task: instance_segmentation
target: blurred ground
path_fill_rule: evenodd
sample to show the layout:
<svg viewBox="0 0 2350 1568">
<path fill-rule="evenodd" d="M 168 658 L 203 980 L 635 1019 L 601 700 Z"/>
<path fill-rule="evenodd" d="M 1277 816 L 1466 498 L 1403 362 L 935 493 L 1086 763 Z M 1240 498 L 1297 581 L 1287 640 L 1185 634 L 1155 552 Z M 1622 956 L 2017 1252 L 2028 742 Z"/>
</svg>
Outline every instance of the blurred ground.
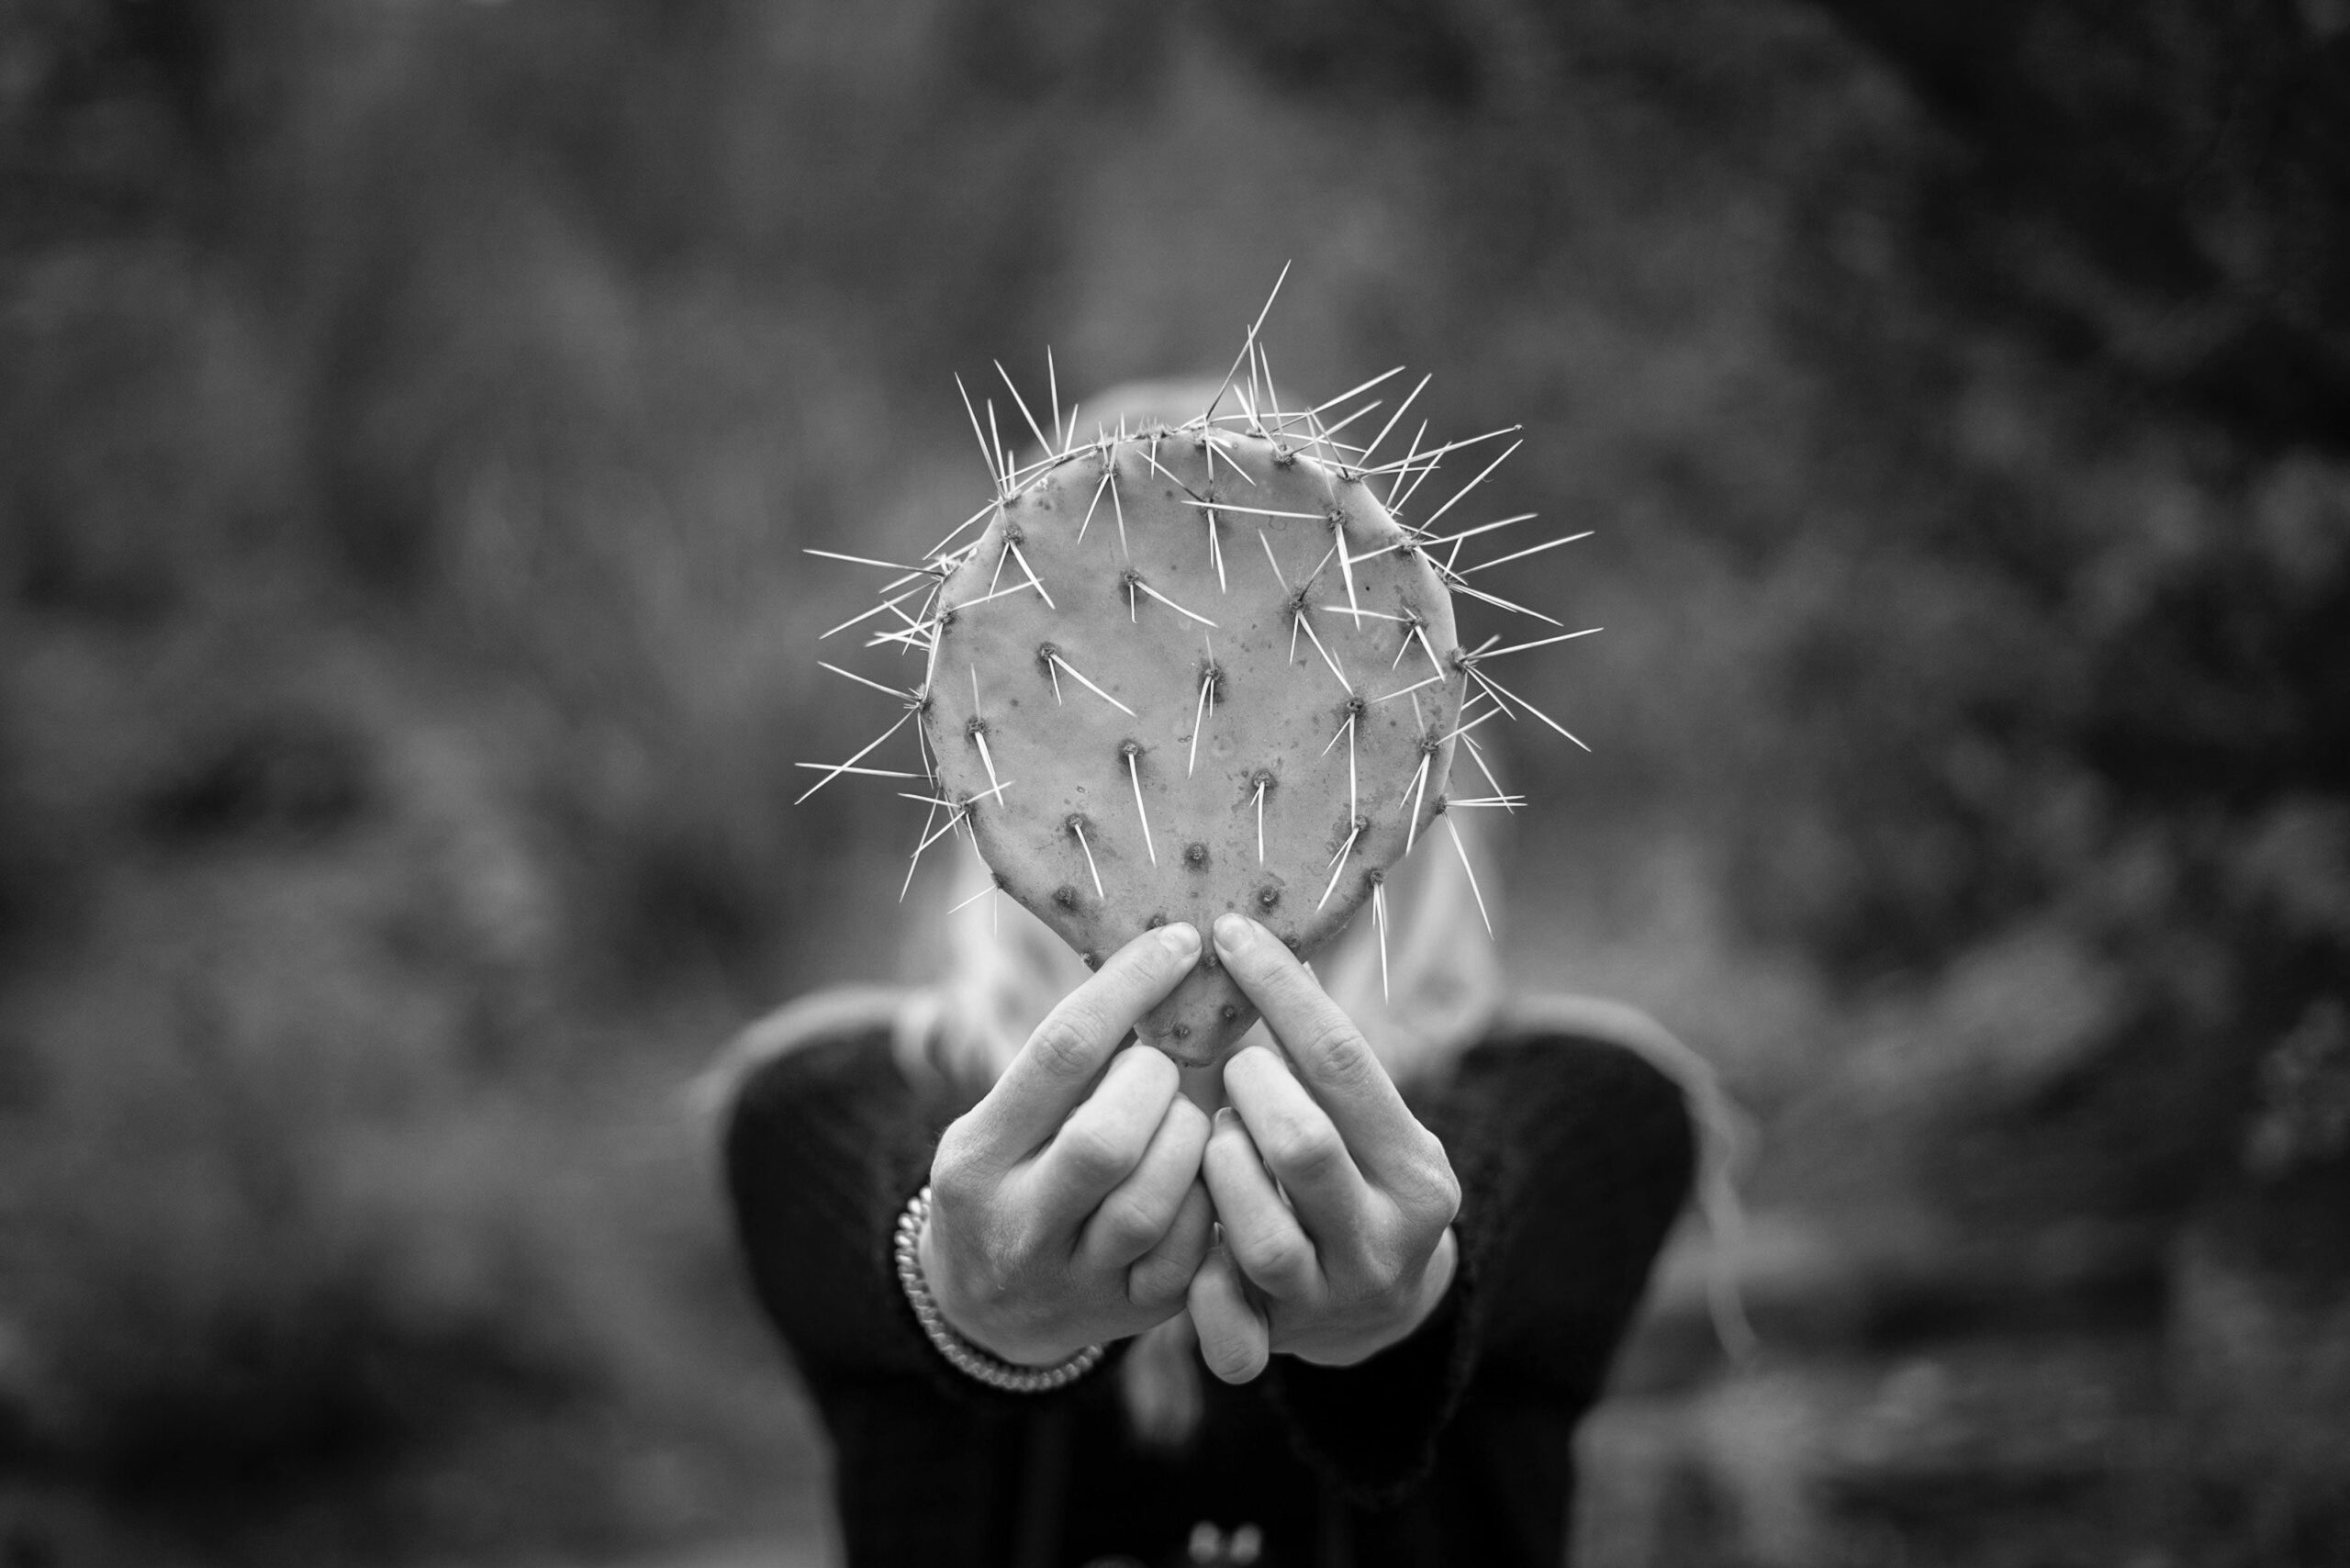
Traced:
<svg viewBox="0 0 2350 1568">
<path fill-rule="evenodd" d="M 1704 1333 L 1693 1236 L 1588 1442 L 1587 1562 L 2310 1564 L 2344 1560 L 2350 1321 L 2350 61 L 2339 6 L 1821 4 L 991 5 L 505 0 L 20 0 L 0 11 L 0 1563 L 615 1562 L 822 1538 L 818 1444 L 733 1271 L 687 1083 L 732 1029 L 800 988 L 923 969 L 896 890 L 914 816 L 884 790 L 796 795 L 792 763 L 848 755 L 879 726 L 812 662 L 862 584 L 800 549 L 917 550 L 968 511 L 976 474 L 950 373 L 1039 375 L 1050 342 L 1065 392 L 1221 364 L 1283 261 L 1296 265 L 1269 341 L 1284 384 L 1331 392 L 1401 360 L 1438 375 L 1422 405 L 1441 432 L 1528 427 L 1492 499 L 1597 535 L 1525 564 L 1523 595 L 1609 630 L 1525 672 L 1593 748 L 1509 747 L 1538 809 L 1518 828 L 1511 954 L 1521 980 L 1639 1001 L 1714 1060 L 1755 1120 L 1751 1237 L 1736 1253 L 1765 1348 L 1729 1369 Z"/>
</svg>

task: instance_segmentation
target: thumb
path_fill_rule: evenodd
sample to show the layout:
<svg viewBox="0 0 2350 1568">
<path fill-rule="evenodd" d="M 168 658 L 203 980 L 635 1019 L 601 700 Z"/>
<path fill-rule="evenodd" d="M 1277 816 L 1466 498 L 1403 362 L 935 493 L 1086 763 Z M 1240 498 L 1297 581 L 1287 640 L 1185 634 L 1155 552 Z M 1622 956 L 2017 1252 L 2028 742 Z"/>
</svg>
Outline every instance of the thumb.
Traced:
<svg viewBox="0 0 2350 1568">
<path fill-rule="evenodd" d="M 1265 1316 L 1249 1296 L 1241 1275 L 1228 1250 L 1219 1244 L 1192 1278 L 1187 1302 L 1203 1361 L 1218 1379 L 1231 1385 L 1251 1382 L 1264 1371 L 1270 1355 L 1270 1333 Z"/>
</svg>

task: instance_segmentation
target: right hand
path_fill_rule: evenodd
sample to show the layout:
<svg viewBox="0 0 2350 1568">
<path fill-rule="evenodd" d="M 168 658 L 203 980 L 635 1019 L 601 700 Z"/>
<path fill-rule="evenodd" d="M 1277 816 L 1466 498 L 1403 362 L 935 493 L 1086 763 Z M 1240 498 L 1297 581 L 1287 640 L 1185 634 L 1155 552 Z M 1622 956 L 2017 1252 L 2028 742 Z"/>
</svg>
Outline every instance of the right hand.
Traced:
<svg viewBox="0 0 2350 1568">
<path fill-rule="evenodd" d="M 982 1100 L 944 1132 L 933 1163 L 931 1215 L 919 1242 L 921 1264 L 942 1315 L 965 1338 L 1009 1363 L 1050 1366 L 1088 1345 L 1137 1334 L 1182 1311 L 1189 1285 L 1211 1245 L 1214 1214 L 1199 1172 L 1211 1129 L 1207 1115 L 1178 1092 L 1179 1070 L 1160 1050 L 1140 1044 L 1117 1051 L 1137 1018 L 1173 989 L 1199 958 L 1200 934 L 1186 923 L 1145 931 L 1054 1008 Z"/>
</svg>

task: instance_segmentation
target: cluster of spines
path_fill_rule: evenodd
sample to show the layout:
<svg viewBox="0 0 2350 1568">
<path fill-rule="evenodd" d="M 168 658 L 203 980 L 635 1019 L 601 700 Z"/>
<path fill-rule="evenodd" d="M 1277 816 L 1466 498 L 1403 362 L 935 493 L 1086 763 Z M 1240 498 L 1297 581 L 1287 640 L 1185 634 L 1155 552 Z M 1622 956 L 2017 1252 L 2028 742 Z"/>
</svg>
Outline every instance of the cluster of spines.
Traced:
<svg viewBox="0 0 2350 1568">
<path fill-rule="evenodd" d="M 1025 536 L 1008 519 L 986 592 L 951 607 L 940 602 L 946 581 L 980 548 L 984 537 L 957 544 L 1051 472 L 1091 456 L 1102 471 L 1079 529 L 1080 543 L 1107 498 L 1124 557 L 1129 553 L 1114 456 L 1130 445 L 1203 513 L 1206 549 L 1221 586 L 1227 581 L 1219 513 L 1316 520 L 1318 516 L 1248 506 L 1214 492 L 1215 458 L 1221 454 L 1240 480 L 1256 482 L 1219 444 L 1227 429 L 1269 441 L 1277 466 L 1311 454 L 1346 482 L 1387 481 L 1383 504 L 1404 537 L 1358 554 L 1348 553 L 1339 508 L 1317 515 L 1331 527 L 1332 547 L 1300 584 L 1292 587 L 1262 531 L 1259 535 L 1292 618 L 1291 663 L 1302 633 L 1347 692 L 1343 720 L 1324 749 L 1349 741 L 1349 832 L 1332 858 L 1326 904 L 1353 847 L 1369 827 L 1353 784 L 1351 734 L 1369 705 L 1314 629 L 1309 610 L 1393 621 L 1403 629 L 1391 671 L 1417 645 L 1433 673 L 1371 701 L 1410 698 L 1418 715 L 1418 689 L 1460 675 L 1466 695 L 1454 730 L 1439 738 L 1419 722 L 1421 761 L 1397 806 L 1408 810 L 1407 854 L 1415 847 L 1429 770 L 1445 740 L 1460 740 L 1492 791 L 1483 797 L 1437 796 L 1432 815 L 1443 817 L 1488 930 L 1492 924 L 1465 847 L 1446 812 L 1454 806 L 1517 810 L 1525 799 L 1502 789 L 1472 733 L 1492 719 L 1527 713 L 1584 751 L 1590 748 L 1550 714 L 1494 678 L 1484 666 L 1502 657 L 1592 635 L 1601 628 L 1565 631 L 1504 645 L 1498 634 L 1439 656 L 1421 615 L 1364 610 L 1356 594 L 1354 566 L 1391 551 L 1408 551 L 1427 563 L 1448 591 L 1559 628 L 1561 622 L 1472 584 L 1468 577 L 1591 536 L 1582 530 L 1464 567 L 1459 559 L 1468 542 L 1536 519 L 1528 511 L 1443 533 L 1438 525 L 1523 444 L 1516 440 L 1416 525 L 1404 517 L 1421 487 L 1449 455 L 1519 431 L 1516 425 L 1425 448 L 1428 421 L 1422 420 L 1400 459 L 1372 461 L 1432 378 L 1424 375 L 1367 443 L 1340 441 L 1339 433 L 1383 406 L 1375 398 L 1326 423 L 1323 415 L 1403 374 L 1400 364 L 1315 406 L 1292 412 L 1281 409 L 1259 333 L 1289 269 L 1285 267 L 1216 393 L 1200 414 L 1178 426 L 1097 428 L 1092 440 L 1080 442 L 1078 405 L 1062 420 L 1053 356 L 1047 349 L 1049 436 L 999 360 L 995 366 L 1041 454 L 1024 464 L 1012 461 L 991 397 L 976 405 L 958 376 L 956 382 L 990 478 L 991 497 L 913 565 L 811 547 L 807 554 L 895 572 L 877 604 L 821 634 L 825 640 L 883 617 L 890 620 L 865 645 L 923 651 L 926 670 L 919 686 L 899 689 L 821 660 L 821 667 L 895 699 L 903 709 L 896 722 L 841 764 L 800 763 L 821 775 L 799 801 L 845 774 L 923 782 L 930 791 L 901 791 L 929 808 L 899 897 L 903 900 L 924 852 L 959 828 L 979 853 L 968 819 L 984 802 L 1013 787 L 996 774 L 974 669 L 972 718 L 968 724 L 990 787 L 957 797 L 946 790 L 917 722 L 921 772 L 866 766 L 864 760 L 929 708 L 941 636 L 959 614 L 993 599 L 1034 591 L 1051 608 L 1052 593 L 1019 548 Z M 1130 566 L 1122 577 L 1133 617 L 1145 595 L 1203 627 L 1198 708 L 1210 716 L 1222 677 L 1209 636 L 1215 622 L 1168 597 Z M 1203 496 L 1158 461 L 1159 444 L 1178 439 L 1205 454 L 1211 486 Z M 1035 653 L 1058 698 L 1062 675 L 1131 715 L 1132 711 L 1078 670 L 1047 641 Z M 1148 860 L 1158 862 L 1139 779 L 1140 742 L 1121 743 Z M 1097 897 L 1103 896 L 1086 814 L 1077 812 L 1064 824 L 1080 846 Z M 1335 557 L 1348 603 L 1315 604 L 1312 586 Z M 1387 967 L 1384 876 L 1369 872 L 1384 986 Z M 1265 802 L 1278 780 L 1261 767 L 1250 778 L 1261 863 Z M 1069 883 L 1052 895 L 1067 908 L 1080 896 Z M 1269 884 L 1258 895 L 1267 912 L 1281 895 Z M 1192 843 L 1183 852 L 1203 861 L 1205 846 Z M 1190 771 L 1202 725 L 1195 720 Z M 974 899 L 1002 887 L 1000 875 Z"/>
</svg>

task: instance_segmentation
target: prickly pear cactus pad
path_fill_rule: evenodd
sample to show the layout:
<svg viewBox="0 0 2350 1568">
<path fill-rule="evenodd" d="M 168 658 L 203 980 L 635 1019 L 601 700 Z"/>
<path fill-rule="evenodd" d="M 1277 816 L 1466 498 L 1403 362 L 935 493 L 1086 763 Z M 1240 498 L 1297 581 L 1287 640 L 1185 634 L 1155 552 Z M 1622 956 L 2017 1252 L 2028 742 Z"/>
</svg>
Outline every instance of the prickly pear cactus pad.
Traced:
<svg viewBox="0 0 2350 1568">
<path fill-rule="evenodd" d="M 1450 605 L 1441 581 L 1362 480 L 1264 433 L 1158 429 L 1096 446 L 1048 469 L 1007 500 L 944 584 L 924 732 L 944 798 L 960 803 L 1003 888 L 1096 962 L 1154 923 L 1189 920 L 1203 929 L 1225 909 L 1251 913 L 1303 953 L 1345 926 L 1442 801 L 1464 678 L 1445 660 L 1458 650 Z M 1144 1024 L 1146 1036 L 1181 1059 L 1211 1058 L 1254 1016 L 1225 975 L 1200 969 Z"/>
<path fill-rule="evenodd" d="M 1449 447 L 1414 442 L 1393 462 L 1376 456 L 1412 400 L 1398 406 L 1376 438 L 1341 437 L 1379 406 L 1332 413 L 1388 377 L 1309 410 L 1281 410 L 1252 332 L 1224 387 L 1188 419 L 1079 432 L 1077 410 L 1064 423 L 1056 389 L 1049 436 L 1013 388 L 1018 415 L 1040 449 L 1030 462 L 1010 460 L 993 407 L 972 418 L 994 482 L 990 500 L 923 562 L 904 566 L 878 607 L 848 624 L 923 660 L 921 682 L 902 689 L 839 670 L 901 699 L 904 711 L 883 741 L 914 722 L 924 767 L 918 775 L 866 765 L 878 740 L 845 764 L 821 766 L 816 788 L 845 772 L 914 778 L 929 812 L 922 846 L 965 834 L 1007 892 L 1095 964 L 1151 925 L 1243 911 L 1308 956 L 1370 904 L 1384 938 L 1383 876 L 1456 806 L 1514 806 L 1477 759 L 1484 789 L 1447 800 L 1454 753 L 1487 718 L 1526 712 L 1559 727 L 1491 678 L 1488 659 L 1583 633 L 1464 650 L 1454 622 L 1454 592 L 1533 615 L 1467 582 L 1460 546 L 1523 518 L 1438 530 L 1500 459 L 1410 527 L 1397 519 Z M 1219 1060 L 1256 1018 L 1207 946 L 1200 966 L 1136 1027 L 1138 1036 L 1192 1065 Z"/>
</svg>

